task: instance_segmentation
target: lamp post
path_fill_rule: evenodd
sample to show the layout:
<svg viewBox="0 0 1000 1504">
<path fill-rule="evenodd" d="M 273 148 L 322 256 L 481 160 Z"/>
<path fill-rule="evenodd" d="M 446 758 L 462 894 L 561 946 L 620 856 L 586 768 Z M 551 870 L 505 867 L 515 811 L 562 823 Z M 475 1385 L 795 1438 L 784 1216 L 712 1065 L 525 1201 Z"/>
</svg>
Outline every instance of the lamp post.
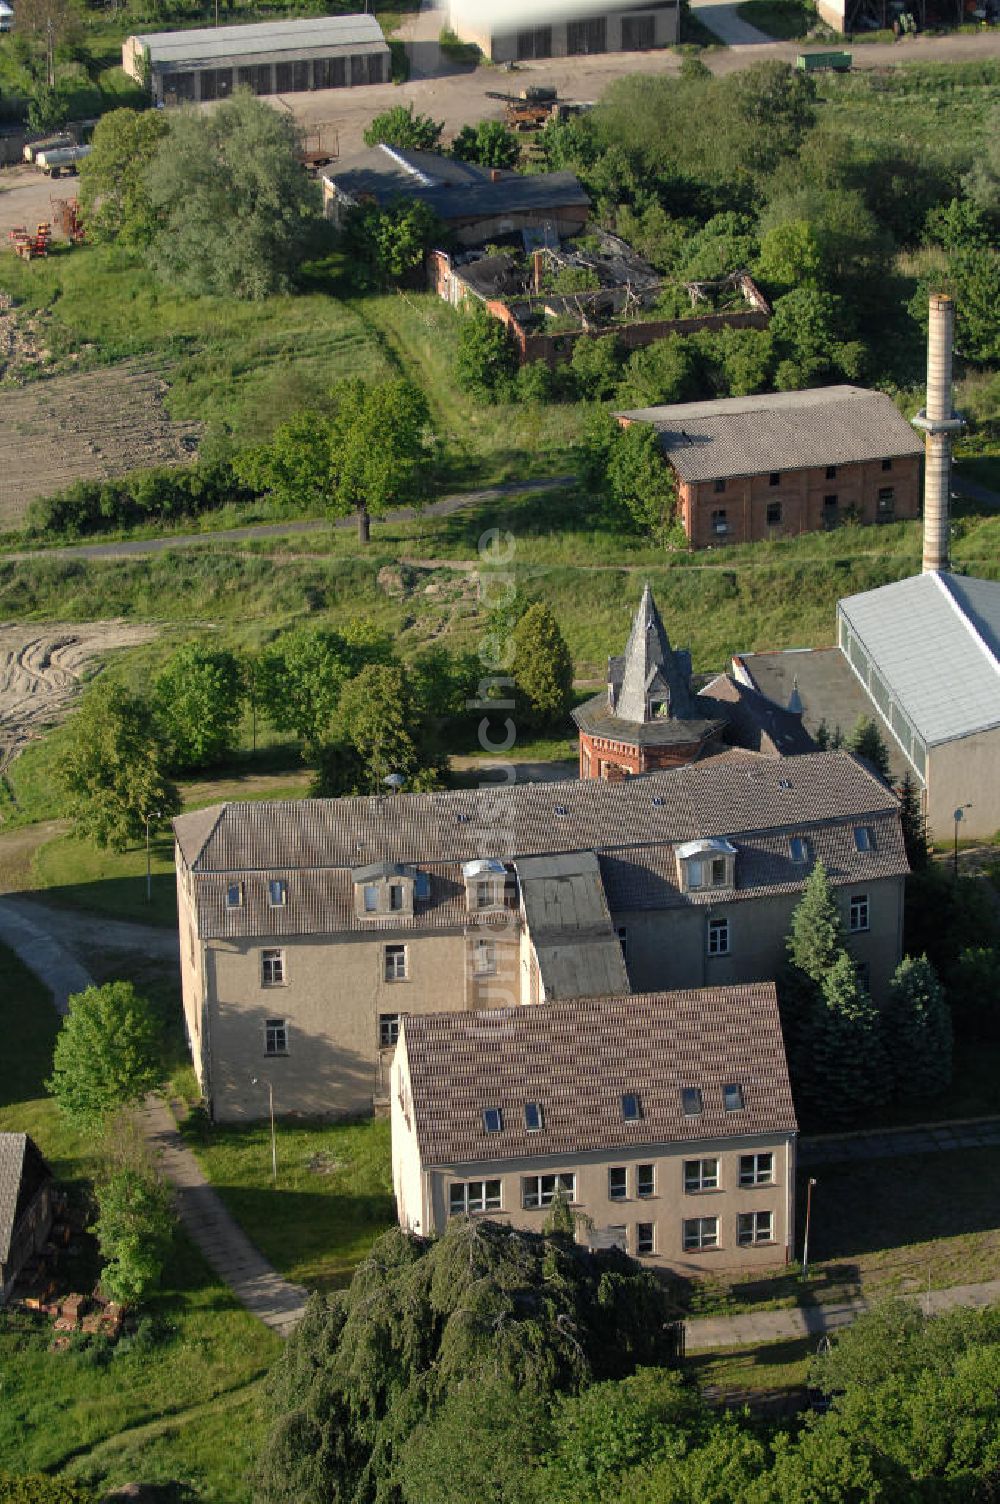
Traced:
<svg viewBox="0 0 1000 1504">
<path fill-rule="evenodd" d="M 267 1088 L 269 1099 L 270 1133 L 271 1141 L 272 1175 L 274 1187 L 277 1187 L 277 1168 L 273 1089 L 272 1084 L 269 1078 L 259 1078 L 255 1076 L 251 1078 L 251 1085 L 265 1084 Z"/>
<path fill-rule="evenodd" d="M 808 1274 L 808 1257 L 812 1191 L 817 1182 L 815 1178 L 809 1178 L 807 1184 L 807 1204 L 802 1257 L 802 1277 L 805 1278 Z"/>
<path fill-rule="evenodd" d="M 404 775 L 394 772 L 386 776 L 383 780 L 383 784 L 389 788 L 392 794 L 398 794 L 401 790 L 406 781 Z"/>
<path fill-rule="evenodd" d="M 960 825 L 964 817 L 964 811 L 972 807 L 971 803 L 967 803 L 957 808 L 956 808 L 953 814 L 954 826 L 954 838 L 953 867 L 954 875 L 957 879 L 958 873 L 958 852 L 959 830 Z"/>
<path fill-rule="evenodd" d="M 152 903 L 151 874 L 150 835 L 151 822 L 161 819 L 162 811 L 154 810 L 143 816 L 145 827 L 146 873 L 146 903 Z"/>
</svg>

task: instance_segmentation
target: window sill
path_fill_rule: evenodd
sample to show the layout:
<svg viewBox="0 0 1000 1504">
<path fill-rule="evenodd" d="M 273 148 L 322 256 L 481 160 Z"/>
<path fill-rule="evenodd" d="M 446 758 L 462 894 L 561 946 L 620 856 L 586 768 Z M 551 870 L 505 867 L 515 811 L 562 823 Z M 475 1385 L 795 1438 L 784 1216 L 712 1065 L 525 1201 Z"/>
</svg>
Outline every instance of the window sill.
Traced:
<svg viewBox="0 0 1000 1504">
<path fill-rule="evenodd" d="M 776 1246 L 776 1240 L 772 1238 L 767 1240 L 757 1240 L 753 1242 L 741 1243 L 736 1244 L 739 1248 L 768 1247 Z"/>
<path fill-rule="evenodd" d="M 283 981 L 268 982 L 262 981 L 260 985 L 263 990 L 271 990 L 287 986 L 287 982 Z"/>
<path fill-rule="evenodd" d="M 684 1187 L 684 1194 L 694 1196 L 709 1196 L 723 1194 L 725 1189 L 719 1185 L 715 1187 Z"/>
<path fill-rule="evenodd" d="M 285 1051 L 275 1051 L 273 1052 L 265 1051 L 265 1059 L 271 1060 L 284 1058 L 288 1058 L 289 1053 L 286 1049 Z"/>
</svg>

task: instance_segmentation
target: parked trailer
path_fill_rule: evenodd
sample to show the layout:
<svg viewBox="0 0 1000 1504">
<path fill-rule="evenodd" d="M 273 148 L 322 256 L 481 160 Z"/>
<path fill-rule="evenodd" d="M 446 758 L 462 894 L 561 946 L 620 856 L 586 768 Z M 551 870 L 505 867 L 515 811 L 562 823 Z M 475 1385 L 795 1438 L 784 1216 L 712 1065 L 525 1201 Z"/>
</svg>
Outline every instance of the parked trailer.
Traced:
<svg viewBox="0 0 1000 1504">
<path fill-rule="evenodd" d="M 75 138 L 67 132 L 63 132 L 31 141 L 24 145 L 22 155 L 25 162 L 32 163 L 36 161 L 38 154 L 47 150 L 54 150 L 62 148 L 71 148 L 77 144 Z"/>
<path fill-rule="evenodd" d="M 851 71 L 852 65 L 852 53 L 843 51 L 801 53 L 797 56 L 795 65 L 797 69 L 806 72 L 826 71 L 847 72 Z"/>
<path fill-rule="evenodd" d="M 78 163 L 89 155 L 92 149 L 89 145 L 75 146 L 42 151 L 36 154 L 35 164 L 39 169 L 51 177 L 58 178 L 64 171 L 73 176 L 78 170 Z"/>
</svg>

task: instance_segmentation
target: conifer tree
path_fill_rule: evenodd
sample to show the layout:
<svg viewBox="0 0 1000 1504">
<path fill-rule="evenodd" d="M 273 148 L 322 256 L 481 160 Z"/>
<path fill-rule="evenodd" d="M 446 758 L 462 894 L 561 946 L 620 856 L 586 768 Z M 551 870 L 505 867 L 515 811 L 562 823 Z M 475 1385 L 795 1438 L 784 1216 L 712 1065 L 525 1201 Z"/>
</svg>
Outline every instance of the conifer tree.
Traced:
<svg viewBox="0 0 1000 1504">
<path fill-rule="evenodd" d="M 918 958 L 904 957 L 893 976 L 883 1016 L 883 1030 L 897 1095 L 902 1098 L 919 1098 L 940 1093 L 950 1084 L 952 1072 L 952 1024 L 950 1008 L 936 973 L 925 955 Z"/>
<path fill-rule="evenodd" d="M 558 726 L 568 715 L 572 699 L 573 667 L 568 648 L 553 614 L 545 604 L 536 603 L 528 608 L 513 631 L 513 672 L 518 694 L 518 710 L 525 724 L 530 727 Z"/>
<path fill-rule="evenodd" d="M 822 983 L 820 999 L 814 1014 L 811 1047 L 811 1070 L 802 1084 L 804 1093 L 827 1123 L 844 1122 L 886 1099 L 892 1087 L 882 1040 L 880 1014 L 858 980 L 853 959 L 845 951 L 840 954 Z"/>
<path fill-rule="evenodd" d="M 808 877 L 803 894 L 794 912 L 787 943 L 791 964 L 817 984 L 821 984 L 846 945 L 839 909 L 823 863 L 817 859 Z"/>
<path fill-rule="evenodd" d="M 877 726 L 869 717 L 860 716 L 844 742 L 845 748 L 868 762 L 880 778 L 887 783 L 891 781 L 891 773 L 888 750 Z"/>
<path fill-rule="evenodd" d="M 908 769 L 904 775 L 899 791 L 900 805 L 900 817 L 906 855 L 912 870 L 916 872 L 926 869 L 929 856 L 926 823 L 920 805 L 920 797 L 915 783 Z"/>
</svg>

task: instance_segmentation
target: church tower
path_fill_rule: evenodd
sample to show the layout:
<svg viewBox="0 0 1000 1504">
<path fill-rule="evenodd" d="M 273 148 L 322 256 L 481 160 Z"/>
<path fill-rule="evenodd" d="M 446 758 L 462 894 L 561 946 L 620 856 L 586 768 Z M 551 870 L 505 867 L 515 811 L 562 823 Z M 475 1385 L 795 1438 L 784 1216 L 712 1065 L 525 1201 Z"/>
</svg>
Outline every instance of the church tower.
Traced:
<svg viewBox="0 0 1000 1504">
<path fill-rule="evenodd" d="M 718 708 L 703 702 L 691 690 L 691 653 L 673 650 L 647 583 L 633 623 L 624 655 L 608 659 L 607 689 L 572 712 L 579 731 L 580 777 L 612 780 L 695 761 L 727 722 L 710 712 Z"/>
</svg>

